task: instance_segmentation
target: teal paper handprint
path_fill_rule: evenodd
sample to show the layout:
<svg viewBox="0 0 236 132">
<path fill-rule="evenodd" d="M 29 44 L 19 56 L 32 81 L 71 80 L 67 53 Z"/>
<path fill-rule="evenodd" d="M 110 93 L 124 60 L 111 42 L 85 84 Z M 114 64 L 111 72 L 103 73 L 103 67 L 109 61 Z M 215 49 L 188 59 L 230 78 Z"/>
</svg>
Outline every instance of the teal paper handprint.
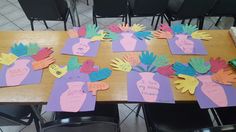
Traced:
<svg viewBox="0 0 236 132">
<path fill-rule="evenodd" d="M 27 46 L 26 46 L 21 43 L 19 44 L 15 44 L 13 45 L 15 46 L 11 47 L 11 53 L 12 53 L 19 57 L 22 56 L 28 55 L 27 54 Z"/>
<path fill-rule="evenodd" d="M 198 29 L 196 25 L 187 25 L 187 24 L 183 26 L 183 32 L 189 35 L 190 35 L 194 32 L 198 30 Z"/>
<path fill-rule="evenodd" d="M 30 43 L 28 46 L 27 52 L 27 56 L 29 56 L 37 54 L 40 49 L 41 48 L 37 45 L 39 44 L 34 43 Z"/>
<path fill-rule="evenodd" d="M 163 66 L 167 66 L 169 62 L 168 58 L 165 56 L 157 56 L 153 64 L 158 68 Z"/>
<path fill-rule="evenodd" d="M 176 75 L 181 74 L 183 74 L 191 76 L 195 76 L 196 72 L 195 71 L 191 66 L 182 64 L 183 63 L 177 62 L 173 64 L 173 68 L 176 73 Z"/>
<path fill-rule="evenodd" d="M 183 25 L 181 24 L 176 24 L 172 26 L 171 27 L 174 33 L 178 34 L 183 32 Z"/>
<path fill-rule="evenodd" d="M 153 54 L 153 52 L 145 51 L 147 52 L 142 52 L 141 57 L 140 55 L 140 60 L 143 64 L 147 65 L 151 65 L 154 61 L 156 59 L 156 55 Z"/>
<path fill-rule="evenodd" d="M 90 38 L 89 39 L 95 36 L 99 36 L 98 32 L 99 28 L 99 26 L 88 24 L 86 27 L 86 38 Z"/>
<path fill-rule="evenodd" d="M 80 64 L 77 56 L 73 56 L 71 57 L 70 58 L 70 59 L 67 65 L 67 70 L 70 71 L 75 70 L 80 68 L 81 64 Z"/>
<path fill-rule="evenodd" d="M 105 37 L 106 38 L 114 40 L 113 41 L 118 39 L 119 37 L 116 33 L 109 31 L 107 31 L 107 33 Z"/>
<path fill-rule="evenodd" d="M 145 39 L 150 40 L 152 37 L 153 39 L 153 36 L 151 32 L 147 31 L 141 31 L 139 32 L 135 32 L 134 34 L 137 38 L 141 40 Z"/>
<path fill-rule="evenodd" d="M 197 72 L 202 74 L 206 73 L 210 70 L 211 66 L 210 64 L 206 64 L 203 58 L 191 58 L 189 63 Z"/>
</svg>

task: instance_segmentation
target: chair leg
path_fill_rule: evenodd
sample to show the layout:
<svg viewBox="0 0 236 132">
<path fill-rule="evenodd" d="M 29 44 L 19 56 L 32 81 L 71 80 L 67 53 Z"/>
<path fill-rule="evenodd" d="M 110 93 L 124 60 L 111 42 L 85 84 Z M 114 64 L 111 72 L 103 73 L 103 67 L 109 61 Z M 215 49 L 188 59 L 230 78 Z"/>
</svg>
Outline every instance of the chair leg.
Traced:
<svg viewBox="0 0 236 132">
<path fill-rule="evenodd" d="M 64 30 L 67 31 L 67 27 L 66 23 L 67 21 L 65 19 L 64 24 Z"/>
<path fill-rule="evenodd" d="M 34 29 L 33 20 L 30 20 L 31 26 L 31 30 L 34 31 Z"/>
<path fill-rule="evenodd" d="M 89 5 L 89 1 L 87 0 L 87 5 Z"/>
<path fill-rule="evenodd" d="M 162 14 L 161 16 L 161 23 L 162 25 L 164 21 L 163 16 Z"/>
<path fill-rule="evenodd" d="M 122 17 L 122 22 L 124 22 L 125 18 L 125 16 Z"/>
<path fill-rule="evenodd" d="M 35 115 L 34 119 L 35 127 L 37 132 L 40 132 L 41 127 L 40 126 L 39 121 Z"/>
<path fill-rule="evenodd" d="M 185 23 L 185 19 L 182 19 L 181 24 L 184 24 Z"/>
<path fill-rule="evenodd" d="M 131 20 L 131 16 L 129 14 L 128 18 L 129 16 L 129 25 L 130 27 L 132 23 Z"/>
<path fill-rule="evenodd" d="M 154 22 L 155 17 L 156 16 L 153 16 L 151 24 L 152 27 Z"/>
<path fill-rule="evenodd" d="M 137 118 L 138 116 L 141 108 L 141 104 L 139 104 L 137 109 L 136 116 Z"/>
<path fill-rule="evenodd" d="M 126 14 L 125 19 L 125 24 L 129 23 L 126 21 L 128 21 L 127 18 L 128 20 L 127 16 Z"/>
<path fill-rule="evenodd" d="M 235 28 L 236 24 L 236 17 L 234 17 L 234 23 L 233 25 Z"/>
<path fill-rule="evenodd" d="M 45 20 L 43 20 L 45 26 L 48 30 L 48 26 Z"/>
<path fill-rule="evenodd" d="M 220 16 L 215 24 L 215 26 L 218 26 L 219 23 L 222 17 L 223 16 Z"/>
<path fill-rule="evenodd" d="M 203 29 L 204 21 L 204 17 L 201 17 L 199 23 L 199 30 L 202 30 Z"/>
<path fill-rule="evenodd" d="M 156 24 L 154 29 L 156 30 L 159 22 L 160 16 L 160 14 L 157 19 Z"/>
<path fill-rule="evenodd" d="M 72 19 L 72 14 L 70 10 L 69 9 L 69 13 L 72 23 L 72 25 L 75 26 L 75 23 L 73 17 Z M 80 27 L 79 17 L 78 18 L 78 23 Z"/>
<path fill-rule="evenodd" d="M 192 20 L 192 19 L 191 17 L 188 23 L 188 25 L 190 25 Z"/>
<path fill-rule="evenodd" d="M 171 19 L 170 21 L 164 13 L 164 16 L 163 14 L 164 18 L 167 22 L 170 27 L 171 25 Z"/>
</svg>

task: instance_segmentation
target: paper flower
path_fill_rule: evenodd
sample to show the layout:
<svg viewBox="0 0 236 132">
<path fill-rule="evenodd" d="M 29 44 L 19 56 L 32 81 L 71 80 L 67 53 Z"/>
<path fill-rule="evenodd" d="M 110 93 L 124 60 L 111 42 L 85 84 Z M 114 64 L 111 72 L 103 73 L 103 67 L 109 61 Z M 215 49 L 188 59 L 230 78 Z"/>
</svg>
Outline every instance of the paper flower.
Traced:
<svg viewBox="0 0 236 132">
<path fill-rule="evenodd" d="M 133 24 L 130 29 L 134 32 L 139 32 L 144 30 L 145 28 L 146 27 L 140 24 Z"/>
<path fill-rule="evenodd" d="M 87 29 L 86 34 L 86 38 L 90 38 L 89 39 L 95 36 L 99 36 L 98 32 L 99 28 L 99 26 L 88 24 L 86 27 L 86 31 Z"/>
<path fill-rule="evenodd" d="M 191 58 L 189 63 L 197 72 L 202 74 L 206 73 L 210 70 L 211 66 L 210 64 L 206 64 L 205 60 L 202 58 Z"/>
<path fill-rule="evenodd" d="M 173 68 L 178 76 L 178 74 L 183 74 L 191 76 L 195 76 L 196 72 L 195 71 L 191 66 L 187 65 L 187 66 L 179 62 L 177 62 L 173 64 Z"/>
<path fill-rule="evenodd" d="M 127 72 L 130 72 L 132 68 L 133 67 L 129 64 L 131 63 L 129 63 L 125 60 L 124 59 L 122 60 L 118 58 L 114 58 L 116 59 L 113 59 L 111 64 L 110 64 L 113 68 L 115 70 Z"/>
<path fill-rule="evenodd" d="M 173 81 L 175 82 L 173 83 L 177 85 L 175 87 L 178 89 L 182 89 L 181 92 L 181 93 L 185 93 L 185 92 L 189 91 L 190 94 L 194 94 L 195 90 L 199 83 L 198 79 L 194 77 L 186 75 L 180 74 L 178 74 L 178 77 L 182 79 L 180 80 Z"/>
<path fill-rule="evenodd" d="M 0 62 L 2 64 L 6 65 L 10 65 L 15 62 L 18 58 L 16 55 L 9 53 L 10 54 L 1 53 Z"/>
<path fill-rule="evenodd" d="M 25 44 L 19 43 L 21 44 L 15 44 L 15 45 L 11 47 L 11 53 L 12 53 L 19 57 L 27 55 L 27 46 L 23 45 Z"/>
<path fill-rule="evenodd" d="M 41 48 L 37 45 L 39 44 L 34 43 L 30 43 L 27 47 L 27 56 L 31 56 L 37 54 L 40 49 Z"/>
<path fill-rule="evenodd" d="M 146 65 L 150 65 L 155 61 L 156 57 L 157 56 L 152 53 L 154 52 L 145 51 L 147 52 L 142 52 L 141 56 L 140 57 L 141 62 Z"/>
<path fill-rule="evenodd" d="M 135 32 L 134 34 L 137 38 L 141 40 L 145 39 L 150 40 L 152 37 L 153 39 L 153 36 L 151 32 L 147 31 L 141 31 L 139 32 Z"/>
<path fill-rule="evenodd" d="M 183 32 L 189 35 L 190 35 L 194 32 L 198 30 L 198 29 L 196 25 L 187 25 L 187 24 L 183 26 Z"/>
<path fill-rule="evenodd" d="M 214 80 L 216 82 L 227 85 L 231 85 L 232 83 L 236 83 L 236 74 L 231 70 L 224 70 L 222 69 L 220 70 L 216 73 L 212 75 L 212 80 Z"/>
</svg>

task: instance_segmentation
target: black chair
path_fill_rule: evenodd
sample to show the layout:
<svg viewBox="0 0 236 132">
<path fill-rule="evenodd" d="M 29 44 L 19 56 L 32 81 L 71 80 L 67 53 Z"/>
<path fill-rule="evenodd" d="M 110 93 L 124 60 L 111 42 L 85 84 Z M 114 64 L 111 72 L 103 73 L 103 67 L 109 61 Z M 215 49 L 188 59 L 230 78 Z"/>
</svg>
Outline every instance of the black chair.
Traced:
<svg viewBox="0 0 236 132">
<path fill-rule="evenodd" d="M 97 25 L 97 18 L 101 18 L 116 17 L 120 17 L 124 18 L 122 20 L 123 22 L 125 17 L 125 23 L 127 23 L 127 15 L 128 11 L 127 0 L 94 0 L 93 11 L 93 23 Z"/>
<path fill-rule="evenodd" d="M 216 23 L 215 26 L 217 26 L 222 17 L 223 16 L 230 17 L 234 17 L 234 25 L 232 26 L 236 26 L 236 11 L 235 9 L 236 5 L 236 1 L 234 0 L 217 0 L 217 1 L 211 10 L 209 11 L 208 16 L 219 16 L 219 18 Z"/>
<path fill-rule="evenodd" d="M 186 132 L 184 131 L 190 132 L 196 129 L 208 127 L 212 127 L 213 125 L 208 112 L 207 110 L 200 109 L 200 108 L 197 103 L 190 103 L 186 104 L 184 103 L 181 103 L 177 104 L 143 104 L 142 106 L 145 120 L 148 132 L 154 132 L 158 131 L 163 132 L 176 132 L 180 131 L 181 132 Z"/>
<path fill-rule="evenodd" d="M 213 127 L 198 129 L 196 129 L 195 132 L 235 132 L 236 130 L 236 124 L 231 124 L 233 125 L 226 125 Z"/>
<path fill-rule="evenodd" d="M 170 0 L 168 6 L 168 8 L 166 14 L 167 18 L 166 18 L 169 25 L 171 25 L 171 21 L 180 20 L 182 20 L 182 25 L 185 21 L 185 19 L 190 19 L 188 23 L 189 25 L 194 17 L 198 19 L 198 26 L 200 30 L 203 28 L 204 20 L 205 16 L 213 6 L 215 4 L 216 0 Z"/>
<path fill-rule="evenodd" d="M 34 20 L 43 20 L 43 21 L 45 25 L 47 29 L 48 27 L 46 23 L 46 20 L 55 21 L 63 21 L 64 23 L 64 29 L 67 30 L 66 23 L 69 16 L 69 15 L 72 17 L 71 13 L 66 2 L 63 0 L 18 0 L 21 6 L 27 17 L 30 21 L 31 25 L 31 29 L 34 30 L 34 28 L 33 24 Z M 72 24 L 74 25 L 73 21 L 72 19 Z"/>
<path fill-rule="evenodd" d="M 0 105 L 0 126 L 9 126 L 24 125 L 28 126 L 29 125 L 34 121 L 37 132 L 40 132 L 40 127 L 39 120 L 35 114 L 30 106 L 22 105 L 10 105 L 6 104 L 8 105 Z M 40 107 L 37 108 L 40 109 L 39 113 L 41 110 L 41 107 Z"/>
<path fill-rule="evenodd" d="M 89 112 L 81 112 L 73 113 L 61 112 L 57 112 L 55 115 L 55 121 L 49 122 L 45 124 L 42 125 L 42 130 L 45 132 L 76 132 L 80 131 L 85 132 L 118 132 L 120 131 L 119 124 L 119 118 L 118 105 L 116 104 L 101 104 L 97 103 L 95 109 L 95 111 Z"/>
<path fill-rule="evenodd" d="M 163 17 L 165 12 L 167 8 L 168 2 L 168 0 L 136 0 L 129 0 L 129 24 L 131 27 L 131 18 L 134 17 L 147 17 L 151 16 L 153 17 L 151 26 L 153 23 L 156 15 L 157 16 L 158 16 L 155 28 L 156 29 L 160 18 L 161 16 L 161 21 L 163 24 Z"/>
<path fill-rule="evenodd" d="M 216 113 L 214 113 L 217 118 L 218 116 L 217 120 L 218 118 L 217 123 L 220 125 L 227 125 L 236 124 L 236 107 L 227 107 L 223 108 L 215 108 L 214 111 Z"/>
</svg>

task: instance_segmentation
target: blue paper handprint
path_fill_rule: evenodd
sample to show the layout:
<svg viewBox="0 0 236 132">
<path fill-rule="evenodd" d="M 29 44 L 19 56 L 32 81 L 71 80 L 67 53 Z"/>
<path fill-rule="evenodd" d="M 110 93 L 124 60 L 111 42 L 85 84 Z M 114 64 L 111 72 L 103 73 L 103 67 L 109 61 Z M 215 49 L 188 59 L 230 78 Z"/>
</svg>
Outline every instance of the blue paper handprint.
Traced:
<svg viewBox="0 0 236 132">
<path fill-rule="evenodd" d="M 140 55 L 140 60 L 143 64 L 147 65 L 151 65 L 154 61 L 156 59 L 156 55 L 153 54 L 153 52 L 145 51 L 147 52 L 142 52 L 141 57 Z"/>
<path fill-rule="evenodd" d="M 90 73 L 89 76 L 91 82 L 94 82 L 103 80 L 109 77 L 110 76 L 111 76 L 112 71 L 108 68 L 104 68 L 102 69 L 98 70 L 100 71 Z"/>
<path fill-rule="evenodd" d="M 19 57 L 22 56 L 27 55 L 27 46 L 26 46 L 21 43 L 20 44 L 16 44 L 12 47 L 11 48 L 11 53 L 12 53 Z"/>
<path fill-rule="evenodd" d="M 183 63 L 177 62 L 173 64 L 173 68 L 178 76 L 178 74 L 183 74 L 191 76 L 195 76 L 196 72 L 195 71 L 191 66 L 182 64 Z"/>
<path fill-rule="evenodd" d="M 179 34 L 179 33 L 183 33 L 183 25 L 181 24 L 176 24 L 172 26 L 171 27 L 174 33 Z"/>
<path fill-rule="evenodd" d="M 135 32 L 134 34 L 137 38 L 141 40 L 145 39 L 150 40 L 153 36 L 151 32 L 147 31 L 142 31 L 138 32 Z"/>
</svg>

